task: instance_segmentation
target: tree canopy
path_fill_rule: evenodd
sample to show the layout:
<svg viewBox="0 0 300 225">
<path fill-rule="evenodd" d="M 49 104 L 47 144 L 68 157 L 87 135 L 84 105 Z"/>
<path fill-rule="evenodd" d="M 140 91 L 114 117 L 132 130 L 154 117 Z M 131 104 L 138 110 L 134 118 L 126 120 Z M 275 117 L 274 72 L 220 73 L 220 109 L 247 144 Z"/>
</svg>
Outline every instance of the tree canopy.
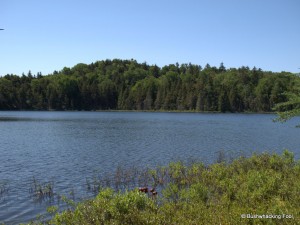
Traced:
<svg viewBox="0 0 300 225">
<path fill-rule="evenodd" d="M 0 110 L 162 110 L 240 112 L 272 112 L 275 106 L 281 109 L 288 110 L 284 115 L 294 115 L 299 114 L 295 106 L 299 105 L 299 76 L 286 72 L 277 73 L 254 68 L 244 67 L 227 69 L 222 62 L 219 68 L 207 64 L 203 69 L 200 65 L 190 64 L 172 64 L 161 67 L 144 63 L 139 63 L 135 60 L 125 60 L 116 59 L 99 61 L 89 64 L 80 63 L 71 68 L 65 67 L 59 71 L 55 71 L 51 74 L 47 75 L 38 74 L 34 75 L 29 71 L 27 75 L 18 76 L 10 74 L 0 77 Z M 293 93 L 288 96 L 284 93 Z"/>
</svg>

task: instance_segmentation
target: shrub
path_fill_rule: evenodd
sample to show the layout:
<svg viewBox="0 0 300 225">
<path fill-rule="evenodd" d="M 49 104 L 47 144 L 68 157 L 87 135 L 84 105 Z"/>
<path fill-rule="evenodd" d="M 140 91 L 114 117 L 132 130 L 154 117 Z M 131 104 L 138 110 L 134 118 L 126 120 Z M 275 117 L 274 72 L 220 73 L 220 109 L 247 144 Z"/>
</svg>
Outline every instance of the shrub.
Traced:
<svg viewBox="0 0 300 225">
<path fill-rule="evenodd" d="M 249 158 L 242 157 L 229 164 L 223 162 L 205 166 L 201 163 L 195 162 L 189 165 L 179 162 L 172 163 L 168 166 L 149 171 L 149 176 L 161 191 L 158 198 L 150 198 L 148 194 L 142 193 L 135 189 L 130 191 L 120 192 L 110 189 L 103 189 L 94 199 L 78 204 L 74 210 L 67 210 L 56 214 L 49 223 L 54 224 L 169 224 L 300 224 L 300 163 L 295 161 L 292 152 L 284 151 L 282 155 L 262 153 L 253 155 Z M 241 218 L 241 214 L 262 215 L 292 215 L 294 218 L 287 219 Z"/>
</svg>

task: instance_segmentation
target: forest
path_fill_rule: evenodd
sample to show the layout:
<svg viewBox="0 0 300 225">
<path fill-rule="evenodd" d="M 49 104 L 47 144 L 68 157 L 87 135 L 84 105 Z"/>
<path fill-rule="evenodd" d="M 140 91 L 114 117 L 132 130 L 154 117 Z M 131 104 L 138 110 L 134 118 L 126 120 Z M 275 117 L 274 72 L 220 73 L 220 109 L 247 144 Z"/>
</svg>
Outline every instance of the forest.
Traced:
<svg viewBox="0 0 300 225">
<path fill-rule="evenodd" d="M 25 76 L 24 72 L 21 76 L 10 74 L 0 77 L 0 110 L 138 110 L 173 111 L 234 112 L 271 112 L 274 106 L 288 100 L 285 92 L 293 92 L 300 77 L 288 72 L 278 72 L 264 71 L 255 67 L 251 69 L 249 67 L 231 68 L 227 69 L 222 62 L 219 67 L 206 64 L 204 68 L 199 65 L 191 64 L 172 64 L 161 67 L 144 63 L 139 63 L 135 60 L 124 60 L 116 59 L 99 61 L 89 64 L 80 63 L 71 68 L 65 67 L 61 70 L 48 75 L 39 74 L 33 75 L 30 71 Z"/>
</svg>

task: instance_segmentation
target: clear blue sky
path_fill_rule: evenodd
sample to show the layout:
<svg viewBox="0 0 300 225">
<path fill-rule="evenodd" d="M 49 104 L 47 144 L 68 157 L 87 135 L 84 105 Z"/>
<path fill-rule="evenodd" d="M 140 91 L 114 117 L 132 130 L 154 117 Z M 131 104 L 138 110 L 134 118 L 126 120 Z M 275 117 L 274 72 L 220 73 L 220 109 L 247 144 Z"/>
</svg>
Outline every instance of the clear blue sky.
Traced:
<svg viewBox="0 0 300 225">
<path fill-rule="evenodd" d="M 294 0 L 126 0 L 25 0 L 0 0 L 0 28 L 5 28 L 0 33 L 0 75 L 27 73 L 30 69 L 34 74 L 40 71 L 44 75 L 61 69 L 65 66 L 71 67 L 80 62 L 91 63 L 99 60 L 119 58 L 124 59 L 135 59 L 139 62 L 145 62 L 161 66 L 172 63 L 191 63 L 205 66 L 206 62 L 213 66 L 219 66 L 222 61 L 226 67 L 255 66 L 265 70 L 299 72 L 300 62 L 300 0 Z"/>
</svg>

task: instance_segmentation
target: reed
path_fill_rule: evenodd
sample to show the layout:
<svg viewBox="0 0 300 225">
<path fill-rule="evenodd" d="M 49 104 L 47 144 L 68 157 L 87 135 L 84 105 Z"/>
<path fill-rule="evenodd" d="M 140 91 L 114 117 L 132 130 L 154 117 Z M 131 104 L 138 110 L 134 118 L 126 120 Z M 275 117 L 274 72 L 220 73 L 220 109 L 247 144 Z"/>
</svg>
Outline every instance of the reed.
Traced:
<svg viewBox="0 0 300 225">
<path fill-rule="evenodd" d="M 53 199 L 54 195 L 55 195 L 54 190 L 54 182 L 49 181 L 47 182 L 42 182 L 33 177 L 31 183 L 29 190 L 30 193 L 33 198 L 37 200 Z"/>
<path fill-rule="evenodd" d="M 9 191 L 9 187 L 8 182 L 4 181 L 0 182 L 0 199 L 4 197 Z"/>
</svg>

